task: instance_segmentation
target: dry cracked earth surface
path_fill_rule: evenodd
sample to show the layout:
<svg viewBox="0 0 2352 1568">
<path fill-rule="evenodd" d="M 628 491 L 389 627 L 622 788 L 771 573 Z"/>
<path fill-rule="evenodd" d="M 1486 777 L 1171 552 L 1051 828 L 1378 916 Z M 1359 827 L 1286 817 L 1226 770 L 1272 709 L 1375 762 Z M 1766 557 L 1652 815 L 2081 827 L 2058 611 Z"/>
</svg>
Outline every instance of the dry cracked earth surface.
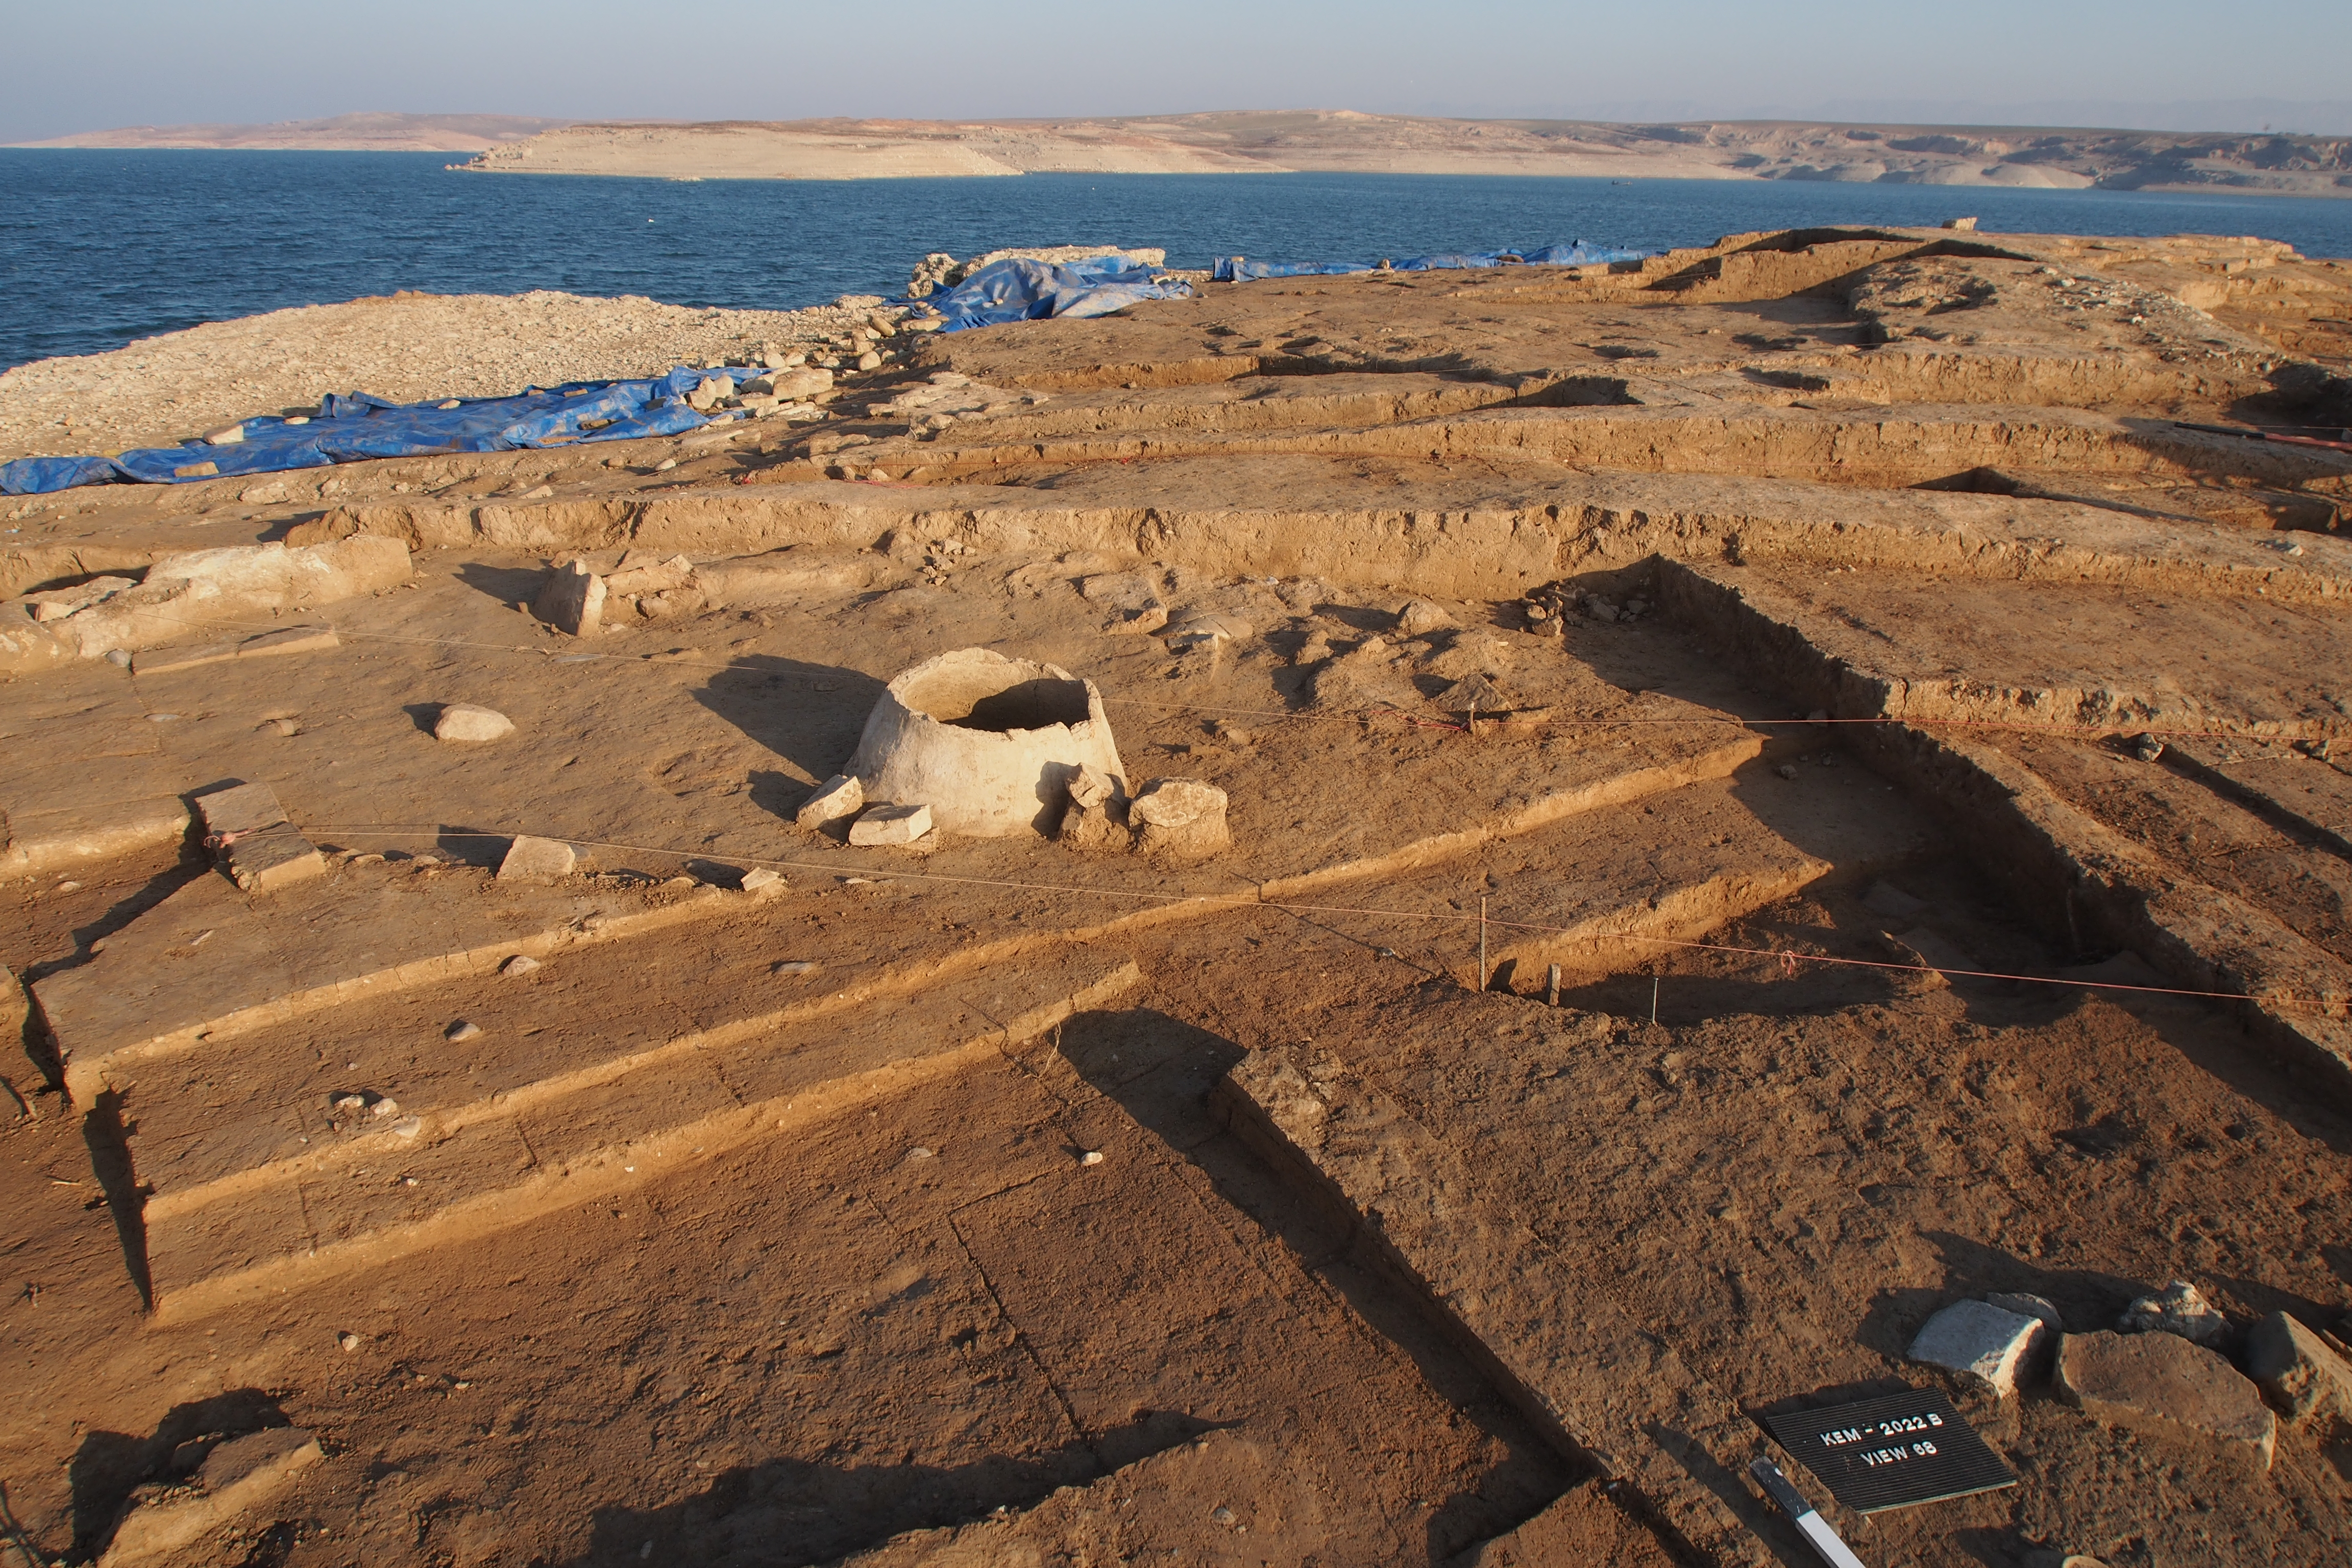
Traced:
<svg viewBox="0 0 2352 1568">
<path fill-rule="evenodd" d="M 2325 1394 L 2352 1278 L 2352 490 L 2344 270 L 2260 243 L 1833 230 L 1744 237 L 1628 268 L 1255 281 L 1119 313 L 925 339 L 843 388 L 819 425 L 747 421 L 670 441 L 375 462 L 271 479 L 89 489 L 9 508 L 0 932 L 23 1048 L 0 1067 L 0 1552 L 33 1563 L 353 1564 L 1804 1563 L 1808 1548 L 1746 1476 L 1770 1456 L 1871 1564 L 2337 1563 L 2352 1550 L 2352 1403 L 2256 1383 L 2264 1336 L 2291 1320 Z M 974 646 L 1058 666 L 1098 688 L 1129 786 L 1181 776 L 1225 792 L 1229 844 L 1181 858 L 1061 824 L 1057 776 L 1019 833 L 876 847 L 796 819 L 900 670 Z M 1944 1394 L 2015 1484 L 1887 1512 L 1853 1512 L 1766 1418 L 1911 1388 Z M 2011 1390 L 1909 1354 L 1932 1313 L 1998 1291 L 2043 1297 L 2056 1323 Z M 2089 1385 L 2074 1353 L 2175 1279 L 2213 1305 L 2189 1374 Z M 460 704 L 511 721 L 493 740 L 436 739 Z M 561 842 L 539 877 L 499 876 L 517 837 Z M 263 783 L 272 809 L 232 824 L 213 795 Z"/>
</svg>

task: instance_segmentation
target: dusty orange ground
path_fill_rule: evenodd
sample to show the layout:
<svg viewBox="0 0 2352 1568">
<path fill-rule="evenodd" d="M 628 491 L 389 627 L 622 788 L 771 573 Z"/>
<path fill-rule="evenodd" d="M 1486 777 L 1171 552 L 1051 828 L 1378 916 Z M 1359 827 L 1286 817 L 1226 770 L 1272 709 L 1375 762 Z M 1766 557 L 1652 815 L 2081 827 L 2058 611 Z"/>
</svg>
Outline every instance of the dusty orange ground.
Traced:
<svg viewBox="0 0 2352 1568">
<path fill-rule="evenodd" d="M 214 1436 L 288 1422 L 318 1434 L 324 1458 L 180 1551 L 186 1563 L 1670 1562 L 1656 1508 L 1514 1383 L 1511 1351 L 1378 1247 L 1339 1195 L 1235 1131 L 1217 1086 L 1253 1052 L 1332 1053 L 1460 1161 L 1476 1202 L 1533 1237 L 1522 1273 L 1573 1314 L 1602 1299 L 1733 1402 L 1756 1453 L 1766 1411 L 1942 1375 L 1904 1355 L 1927 1313 L 1963 1294 L 2032 1289 L 2087 1332 L 2143 1289 L 2189 1277 L 2243 1329 L 2275 1310 L 2331 1328 L 2347 1306 L 2348 846 L 2346 454 L 2196 432 L 2175 422 L 2315 428 L 2352 416 L 2304 320 L 2340 316 L 2325 267 L 2230 244 L 1828 232 L 1743 239 L 1633 271 L 1307 279 L 925 343 L 797 434 L 761 426 L 622 450 L 399 460 L 257 485 L 98 489 L 12 508 L 6 586 L 20 593 L 205 546 L 390 536 L 414 550 L 411 586 L 188 628 L 187 644 L 327 623 L 337 647 L 173 671 L 83 659 L 8 679 L 0 788 L 16 862 L 0 948 L 37 996 L 0 1109 L 7 1526 L 37 1561 L 98 1557 L 134 1488 L 173 1480 Z M 860 851 L 790 816 L 847 754 L 882 680 L 930 653 L 975 644 L 1055 661 L 1099 683 L 1130 775 L 1207 778 L 1231 795 L 1232 849 L 1179 867 L 1031 837 Z M 2335 1562 L 2352 1526 L 2352 1458 L 2326 1428 L 2287 1426 L 2267 1475 L 2235 1474 L 2194 1442 L 2108 1430 L 2034 1387 L 2007 1403 L 1950 1384 L 2021 1486 L 1868 1521 L 1826 1510 L 1872 1563 Z M 74 858 L 109 815 L 235 778 L 268 780 L 331 865 L 324 878 L 242 900 L 189 841 Z M 522 611 L 554 561 L 613 571 L 627 548 L 694 563 L 691 591 L 614 602 L 604 634 L 572 639 Z M 581 875 L 528 894 L 488 875 L 518 832 L 581 845 Z M 324 1108 L 345 1087 L 397 1097 L 415 1141 L 356 1140 Z M 1247 623 L 1214 653 L 1119 626 L 1152 604 Z M 1507 688 L 1526 721 L 1466 728 L 1441 694 L 1472 674 Z M 472 752 L 431 738 L 443 703 L 506 711 L 517 734 Z M 505 942 L 545 956 L 527 978 L 396 965 Z M 1727 1560 L 1800 1560 L 1787 1527 L 1763 1513 Z M 683 909 L 661 929 L 600 940 L 565 899 L 603 916 Z M 1600 1409 L 1618 1372 L 1556 1369 Z M 765 900 L 734 889 L 761 863 L 789 884 Z"/>
</svg>

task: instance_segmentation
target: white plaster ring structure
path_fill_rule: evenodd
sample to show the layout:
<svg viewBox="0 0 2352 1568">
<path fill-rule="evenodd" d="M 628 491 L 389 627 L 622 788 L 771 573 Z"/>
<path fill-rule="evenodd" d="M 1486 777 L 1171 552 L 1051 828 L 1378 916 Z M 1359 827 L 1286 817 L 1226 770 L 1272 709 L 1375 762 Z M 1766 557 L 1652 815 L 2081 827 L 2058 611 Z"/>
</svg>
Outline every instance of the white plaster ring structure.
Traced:
<svg viewBox="0 0 2352 1568">
<path fill-rule="evenodd" d="M 929 805 L 936 827 L 946 833 L 972 837 L 1008 837 L 1029 831 L 1050 832 L 1063 813 L 1069 780 L 1087 765 L 1124 781 L 1124 773 L 1098 690 L 1058 667 L 1008 658 L 987 649 L 969 648 L 939 655 L 894 678 L 870 715 L 845 773 L 859 778 L 867 802 Z"/>
</svg>

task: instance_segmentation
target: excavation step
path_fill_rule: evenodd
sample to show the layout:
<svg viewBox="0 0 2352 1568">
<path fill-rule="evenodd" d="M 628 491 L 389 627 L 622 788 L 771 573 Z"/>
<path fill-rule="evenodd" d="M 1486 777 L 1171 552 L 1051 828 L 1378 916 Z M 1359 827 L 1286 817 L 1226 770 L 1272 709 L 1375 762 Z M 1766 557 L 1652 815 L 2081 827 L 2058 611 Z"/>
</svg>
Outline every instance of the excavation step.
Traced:
<svg viewBox="0 0 2352 1568">
<path fill-rule="evenodd" d="M 1598 974 L 1638 967 L 1672 952 L 1667 943 L 1690 941 L 1803 889 L 1833 868 L 1831 862 L 1798 847 L 1757 816 L 1744 798 L 1749 791 L 1789 787 L 1783 780 L 1741 776 L 1740 782 L 1717 780 L 1562 820 L 1534 833 L 1491 845 L 1461 863 L 1387 879 L 1348 893 L 1344 902 L 1394 911 L 1406 921 L 1332 915 L 1365 935 L 1440 972 L 1473 977 L 1480 899 L 1486 897 L 1487 973 L 1495 984 L 1530 993 L 1555 963 L 1577 984 Z"/>
<path fill-rule="evenodd" d="M 746 897 L 709 887 L 681 892 L 618 879 L 549 889 L 493 882 L 480 871 L 410 862 L 344 866 L 334 879 L 308 884 L 298 894 L 250 899 L 222 875 L 200 877 L 103 942 L 91 962 L 40 980 L 34 990 L 58 1043 L 69 1094 L 81 1105 L 131 1080 L 142 1064 L 248 1036 L 324 1009 L 387 997 L 415 986 L 491 970 L 515 955 L 540 957 L 562 948 L 614 940 L 714 917 Z"/>
<path fill-rule="evenodd" d="M 754 1141 L 792 1136 L 795 1129 L 963 1070 L 1048 1030 L 1073 1014 L 1114 1004 L 1142 979 L 1131 959 L 1073 946 L 1020 965 L 1006 965 L 911 996 L 883 997 L 850 1013 L 759 1032 L 681 1039 L 608 1077 L 549 1095 L 478 1108 L 474 1117 L 388 1128 L 339 1163 L 221 1191 L 219 1201 L 164 1205 L 146 1216 L 146 1262 L 158 1313 L 192 1315 L 435 1247 L 488 1234 L 635 1184 Z"/>
<path fill-rule="evenodd" d="M 1930 581 L 1901 569 L 1822 573 L 1785 563 L 1754 566 L 1683 561 L 1662 571 L 1663 603 L 1719 646 L 1740 645 L 1761 679 L 1844 720 L 1883 716 L 1958 726 L 2005 726 L 2112 735 L 2144 731 L 2352 743 L 2352 723 L 2336 701 L 2352 699 L 2326 671 L 2352 668 L 2352 618 L 2340 600 L 2280 604 L 2263 595 L 2179 596 L 2168 603 L 2160 631 L 2148 627 L 2147 595 L 2124 585 L 2042 584 L 2024 597 L 2012 583 Z M 2210 650 L 2193 661 L 2179 659 L 2182 646 Z"/>
</svg>

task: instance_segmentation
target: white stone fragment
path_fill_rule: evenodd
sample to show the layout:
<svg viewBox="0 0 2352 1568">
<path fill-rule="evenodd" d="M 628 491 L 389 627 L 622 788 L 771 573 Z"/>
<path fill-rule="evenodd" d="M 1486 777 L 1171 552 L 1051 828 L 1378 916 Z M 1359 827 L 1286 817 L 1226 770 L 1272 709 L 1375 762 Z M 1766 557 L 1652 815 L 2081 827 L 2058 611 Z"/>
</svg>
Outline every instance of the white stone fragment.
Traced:
<svg viewBox="0 0 2352 1568">
<path fill-rule="evenodd" d="M 2120 1316 L 2116 1328 L 2122 1332 L 2162 1331 L 2179 1335 L 2209 1349 L 2229 1333 L 2227 1319 L 2211 1306 L 2198 1289 L 2189 1281 L 2174 1279 L 2161 1290 L 2135 1299 Z"/>
<path fill-rule="evenodd" d="M 2004 1398 L 2014 1393 L 2021 1373 L 2048 1329 L 2037 1318 L 2010 1311 L 1980 1300 L 1963 1300 L 1942 1308 L 1927 1321 L 1911 1344 L 1909 1358 L 1973 1377 Z"/>
<path fill-rule="evenodd" d="M 877 805 L 866 810 L 850 828 L 850 843 L 857 847 L 911 845 L 932 830 L 932 811 L 927 804 Z"/>
<path fill-rule="evenodd" d="M 496 741 L 513 732 L 516 726 L 504 714 L 485 707 L 470 704 L 460 703 L 445 706 L 437 719 L 434 731 L 436 739 L 446 742 L 483 743 Z"/>
<path fill-rule="evenodd" d="M 761 897 L 772 897 L 785 890 L 787 882 L 782 874 L 770 868 L 761 867 L 746 872 L 740 883 L 744 891 Z"/>
<path fill-rule="evenodd" d="M 592 637 L 601 628 L 601 618 L 607 592 L 603 579 L 593 572 L 585 562 L 575 559 L 552 572 L 532 600 L 532 614 L 539 619 L 575 637 Z M 657 471 L 676 466 L 674 458 L 657 465 Z"/>
<path fill-rule="evenodd" d="M 497 874 L 499 880 L 551 881 L 571 875 L 576 866 L 576 856 L 570 845 L 559 840 L 520 835 L 513 839 Z"/>
<path fill-rule="evenodd" d="M 800 808 L 794 820 L 801 827 L 814 829 L 841 817 L 852 816 L 861 810 L 865 804 L 864 787 L 859 778 L 853 774 L 835 774 L 824 781 Z"/>
</svg>

